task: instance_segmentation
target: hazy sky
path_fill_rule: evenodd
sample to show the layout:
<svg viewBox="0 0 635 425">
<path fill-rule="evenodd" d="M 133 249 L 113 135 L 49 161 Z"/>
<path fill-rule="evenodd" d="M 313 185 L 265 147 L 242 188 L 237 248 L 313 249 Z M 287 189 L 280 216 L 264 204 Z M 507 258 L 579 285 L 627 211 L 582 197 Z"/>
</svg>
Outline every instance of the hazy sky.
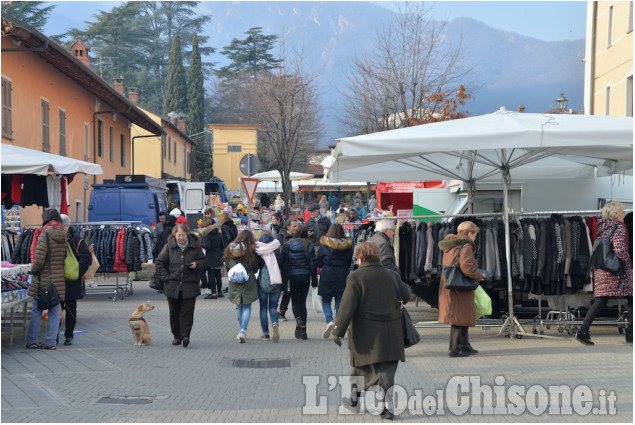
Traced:
<svg viewBox="0 0 635 425">
<path fill-rule="evenodd" d="M 517 33 L 546 41 L 569 40 L 585 39 L 586 23 L 586 9 L 587 5 L 585 1 L 454 1 L 445 0 L 425 3 L 432 6 L 431 12 L 434 17 L 450 20 L 464 16 L 474 18 L 494 28 Z M 395 1 L 375 1 L 374 3 L 390 9 L 395 9 Z"/>
</svg>

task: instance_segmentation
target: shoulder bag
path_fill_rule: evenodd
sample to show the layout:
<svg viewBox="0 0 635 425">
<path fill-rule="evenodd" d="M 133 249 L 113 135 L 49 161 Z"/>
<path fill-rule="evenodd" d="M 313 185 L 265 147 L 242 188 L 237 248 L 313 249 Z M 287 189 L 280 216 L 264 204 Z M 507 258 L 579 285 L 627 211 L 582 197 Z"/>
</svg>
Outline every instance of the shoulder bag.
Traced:
<svg viewBox="0 0 635 425">
<path fill-rule="evenodd" d="M 75 281 L 79 279 L 79 264 L 77 259 L 73 251 L 69 242 L 67 240 L 66 255 L 64 262 L 64 275 L 65 279 L 71 281 Z"/>
<path fill-rule="evenodd" d="M 620 259 L 615 254 L 613 248 L 612 237 L 616 230 L 618 225 L 615 224 L 607 238 L 597 238 L 593 246 L 591 258 L 591 264 L 593 268 L 600 269 L 617 275 L 621 269 Z"/>
<path fill-rule="evenodd" d="M 42 289 L 41 274 L 40 272 L 40 278 L 39 287 L 36 299 L 37 303 L 38 309 L 42 311 L 47 310 L 55 306 L 60 304 L 61 300 L 58 292 L 53 282 L 52 277 L 51 261 L 50 259 L 51 255 L 49 241 L 49 237 L 48 232 L 45 233 L 47 245 L 47 257 L 50 276 L 49 277 L 49 282 L 48 289 Z"/>
<path fill-rule="evenodd" d="M 393 271 L 391 271 L 394 277 L 398 300 L 400 305 L 401 318 L 403 330 L 404 343 L 404 347 L 408 348 L 420 342 L 420 336 L 407 310 L 404 306 L 399 285 L 399 281 Z"/>
<path fill-rule="evenodd" d="M 447 289 L 461 291 L 472 291 L 478 288 L 479 282 L 464 275 L 459 266 L 459 259 L 461 250 L 467 243 L 463 243 L 460 247 L 454 260 L 452 266 L 443 266 L 443 273 L 445 277 L 445 288 Z"/>
</svg>

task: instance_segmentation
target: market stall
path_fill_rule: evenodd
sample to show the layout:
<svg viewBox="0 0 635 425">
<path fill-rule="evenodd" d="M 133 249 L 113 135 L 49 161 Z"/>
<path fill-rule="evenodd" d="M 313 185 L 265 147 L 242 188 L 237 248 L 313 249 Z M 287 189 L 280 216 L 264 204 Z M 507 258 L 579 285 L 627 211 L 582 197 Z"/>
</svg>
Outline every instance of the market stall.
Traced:
<svg viewBox="0 0 635 425">
<path fill-rule="evenodd" d="M 590 178 L 620 174 L 632 175 L 633 159 L 633 118 L 604 116 L 529 114 L 502 110 L 492 114 L 339 139 L 334 152 L 335 160 L 329 170 L 331 181 L 362 179 L 374 176 L 383 181 L 436 179 L 444 177 L 466 181 L 472 195 L 480 182 L 502 182 L 503 194 L 503 220 L 505 224 L 505 248 L 508 270 L 510 267 L 509 207 L 507 195 L 513 178 L 523 180 L 529 179 Z M 511 275 L 508 275 L 508 308 L 511 334 L 522 329 L 514 317 Z"/>
</svg>

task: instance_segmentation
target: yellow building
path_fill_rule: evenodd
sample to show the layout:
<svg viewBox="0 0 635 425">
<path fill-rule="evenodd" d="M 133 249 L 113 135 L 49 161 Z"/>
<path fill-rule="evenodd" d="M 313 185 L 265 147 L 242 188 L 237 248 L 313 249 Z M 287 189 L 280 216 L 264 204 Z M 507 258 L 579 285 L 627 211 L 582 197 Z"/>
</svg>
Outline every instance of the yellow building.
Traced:
<svg viewBox="0 0 635 425">
<path fill-rule="evenodd" d="M 585 114 L 596 115 L 633 116 L 633 1 L 589 1 L 587 8 L 587 29 L 585 63 Z"/>
<path fill-rule="evenodd" d="M 231 124 L 208 124 L 213 133 L 212 151 L 213 159 L 214 175 L 222 179 L 229 191 L 237 191 L 241 189 L 240 178 L 245 176 L 240 169 L 240 162 L 243 157 L 248 154 L 257 155 L 257 133 L 260 127 L 253 125 Z"/>
<path fill-rule="evenodd" d="M 194 169 L 193 142 L 185 133 L 185 118 L 175 118 L 171 121 L 146 109 L 139 107 L 149 117 L 163 128 L 165 133 L 161 136 L 153 136 L 146 130 L 134 124 L 131 129 L 131 139 L 133 151 L 132 174 L 142 174 L 158 178 L 173 179 L 191 181 Z M 129 91 L 129 98 L 136 103 L 138 98 L 136 89 L 132 88 Z"/>
</svg>

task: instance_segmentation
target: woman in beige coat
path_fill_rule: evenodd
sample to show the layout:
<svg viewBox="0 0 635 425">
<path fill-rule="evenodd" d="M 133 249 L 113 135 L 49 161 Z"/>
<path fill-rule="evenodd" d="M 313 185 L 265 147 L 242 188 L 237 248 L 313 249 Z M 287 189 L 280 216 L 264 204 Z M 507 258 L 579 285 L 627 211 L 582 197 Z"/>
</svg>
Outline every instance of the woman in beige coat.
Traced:
<svg viewBox="0 0 635 425">
<path fill-rule="evenodd" d="M 445 277 L 442 273 L 439 292 L 439 322 L 451 325 L 449 357 L 463 357 L 478 353 L 478 351 L 472 348 L 468 340 L 468 327 L 476 325 L 476 317 L 474 301 L 474 291 L 460 291 L 445 289 Z M 451 234 L 447 235 L 444 240 L 439 242 L 439 246 L 443 252 L 443 265 L 448 267 L 452 265 L 461 247 L 458 263 L 461 270 L 466 277 L 479 281 L 485 280 L 483 274 L 478 271 L 475 255 L 477 246 L 474 242 L 479 231 L 478 227 L 472 221 L 466 221 L 459 224 L 457 235 Z"/>
<path fill-rule="evenodd" d="M 43 213 L 43 227 L 37 241 L 34 260 L 31 270 L 33 277 L 32 283 L 27 294 L 34 298 L 32 305 L 30 324 L 26 348 L 32 349 L 43 348 L 49 350 L 56 349 L 60 318 L 60 304 L 48 309 L 49 329 L 46 336 L 46 341 L 42 344 L 37 341 L 40 330 L 40 326 L 42 318 L 42 310 L 38 307 L 36 299 L 39 288 L 48 289 L 49 283 L 53 282 L 59 294 L 61 301 L 65 301 L 65 291 L 66 283 L 64 275 L 64 261 L 66 256 L 67 234 L 62 227 L 62 220 L 58 211 L 54 209 L 46 209 Z"/>
</svg>

